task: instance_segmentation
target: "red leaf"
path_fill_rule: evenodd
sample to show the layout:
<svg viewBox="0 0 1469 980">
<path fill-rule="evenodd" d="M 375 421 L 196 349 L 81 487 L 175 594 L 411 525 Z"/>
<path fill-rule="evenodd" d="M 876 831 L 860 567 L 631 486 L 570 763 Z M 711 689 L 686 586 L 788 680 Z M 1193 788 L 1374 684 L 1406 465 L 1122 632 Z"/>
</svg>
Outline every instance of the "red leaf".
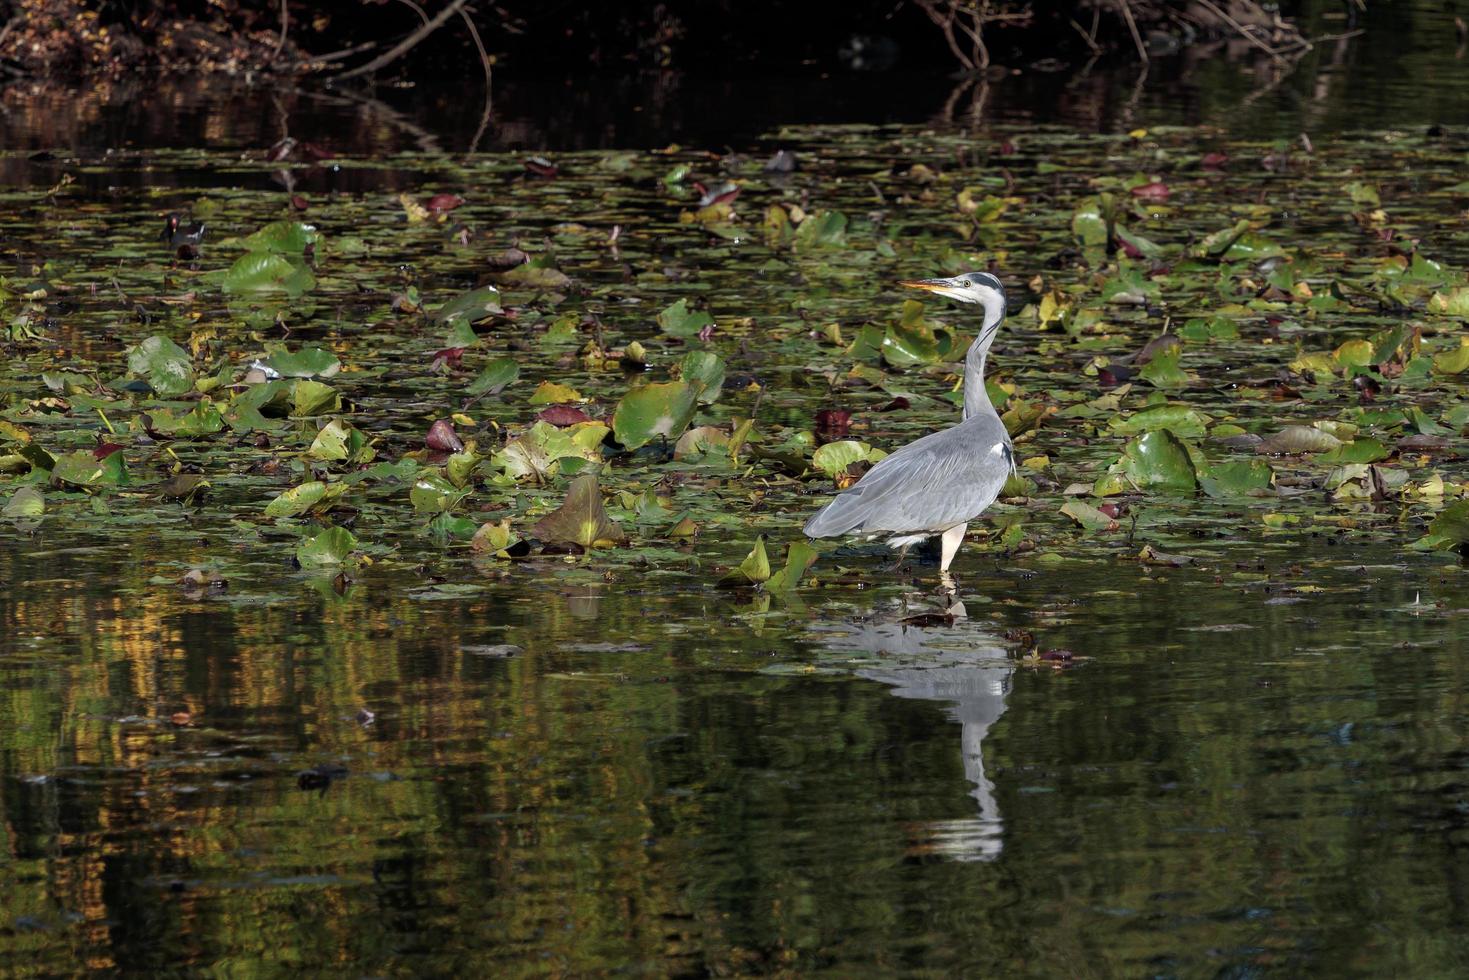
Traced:
<svg viewBox="0 0 1469 980">
<path fill-rule="evenodd" d="M 534 156 L 524 160 L 525 169 L 533 175 L 545 178 L 553 178 L 559 174 L 559 167 L 544 157 Z"/>
<path fill-rule="evenodd" d="M 297 211 L 304 211 L 308 209 L 309 205 L 309 201 L 303 195 L 293 195 L 290 199 L 290 206 Z"/>
<path fill-rule="evenodd" d="M 564 427 L 583 422 L 590 421 L 590 417 L 580 409 L 569 405 L 551 405 L 539 413 L 538 419 L 559 427 Z"/>
<path fill-rule="evenodd" d="M 455 431 L 451 421 L 442 419 L 433 423 L 426 437 L 426 444 L 429 449 L 441 452 L 458 452 L 464 448 L 464 444 Z"/>
<path fill-rule="evenodd" d="M 1227 154 L 1220 152 L 1211 152 L 1203 156 L 1201 160 L 1201 168 L 1208 170 L 1222 170 L 1227 165 L 1229 158 Z"/>
<path fill-rule="evenodd" d="M 433 195 L 424 202 L 424 207 L 431 212 L 441 214 L 455 209 L 466 203 L 464 199 L 456 195 L 447 193 Z"/>
<path fill-rule="evenodd" d="M 460 367 L 463 354 L 466 348 L 460 347 L 442 349 L 434 353 L 430 367 L 430 371 L 437 371 L 444 367 L 456 369 Z"/>
<path fill-rule="evenodd" d="M 1137 199 L 1153 202 L 1166 202 L 1172 194 L 1166 183 L 1159 181 L 1146 184 L 1132 188 L 1130 193 Z"/>
<path fill-rule="evenodd" d="M 824 442 L 833 442 L 844 438 L 849 434 L 851 416 L 851 412 L 847 410 L 835 409 L 821 409 L 816 414 L 816 429 L 818 437 Z"/>
<path fill-rule="evenodd" d="M 124 446 L 117 444 L 103 441 L 97 444 L 93 451 L 94 458 L 100 461 L 105 459 L 114 453 L 122 450 Z"/>
</svg>

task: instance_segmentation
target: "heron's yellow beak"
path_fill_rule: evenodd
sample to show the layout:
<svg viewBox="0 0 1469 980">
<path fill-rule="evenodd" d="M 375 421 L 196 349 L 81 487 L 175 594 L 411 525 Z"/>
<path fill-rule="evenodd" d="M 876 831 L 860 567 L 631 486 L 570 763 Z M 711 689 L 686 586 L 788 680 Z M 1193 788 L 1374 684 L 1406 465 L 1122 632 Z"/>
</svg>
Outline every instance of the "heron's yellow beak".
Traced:
<svg viewBox="0 0 1469 980">
<path fill-rule="evenodd" d="M 947 289 L 954 289 L 953 280 L 939 278 L 937 279 L 911 280 L 903 280 L 898 282 L 899 286 L 933 292 L 941 292 Z"/>
</svg>

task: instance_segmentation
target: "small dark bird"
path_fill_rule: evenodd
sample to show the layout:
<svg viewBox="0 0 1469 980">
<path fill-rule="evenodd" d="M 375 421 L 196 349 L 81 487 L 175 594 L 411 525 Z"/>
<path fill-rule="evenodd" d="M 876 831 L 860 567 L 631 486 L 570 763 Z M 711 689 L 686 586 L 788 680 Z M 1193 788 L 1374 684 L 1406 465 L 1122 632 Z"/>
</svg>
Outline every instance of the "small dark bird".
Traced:
<svg viewBox="0 0 1469 980">
<path fill-rule="evenodd" d="M 203 222 L 195 222 L 183 223 L 179 213 L 170 213 L 166 216 L 164 228 L 158 237 L 174 247 L 179 258 L 184 259 L 192 259 L 198 257 L 198 247 L 204 238 L 206 227 Z"/>
</svg>

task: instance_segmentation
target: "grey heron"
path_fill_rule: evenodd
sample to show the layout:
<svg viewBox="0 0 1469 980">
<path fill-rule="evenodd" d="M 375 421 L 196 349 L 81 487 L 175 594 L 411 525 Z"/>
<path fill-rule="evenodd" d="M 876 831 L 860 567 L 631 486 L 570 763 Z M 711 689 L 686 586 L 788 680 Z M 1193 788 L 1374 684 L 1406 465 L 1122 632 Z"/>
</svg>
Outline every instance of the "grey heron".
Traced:
<svg viewBox="0 0 1469 980">
<path fill-rule="evenodd" d="M 803 532 L 812 539 L 851 535 L 865 539 L 886 538 L 889 545 L 903 553 L 912 545 L 938 535 L 941 541 L 941 580 L 950 582 L 948 570 L 969 525 L 994 502 L 1015 466 L 1010 436 L 987 394 L 983 377 L 987 354 L 1007 311 L 1003 283 L 990 273 L 972 272 L 949 278 L 903 281 L 899 285 L 924 290 L 961 302 L 979 304 L 983 310 L 982 328 L 965 355 L 962 422 L 909 443 L 879 461 L 852 487 L 840 493 L 807 521 Z"/>
</svg>

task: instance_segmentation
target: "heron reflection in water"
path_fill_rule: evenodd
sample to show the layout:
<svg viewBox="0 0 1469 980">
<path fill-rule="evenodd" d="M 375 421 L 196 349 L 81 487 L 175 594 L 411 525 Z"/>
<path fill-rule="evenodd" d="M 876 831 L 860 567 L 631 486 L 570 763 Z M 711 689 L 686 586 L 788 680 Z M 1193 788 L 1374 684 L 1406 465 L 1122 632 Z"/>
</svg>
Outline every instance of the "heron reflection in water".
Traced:
<svg viewBox="0 0 1469 980">
<path fill-rule="evenodd" d="M 856 675 L 890 685 L 897 697 L 946 702 L 951 717 L 959 723 L 963 766 L 979 811 L 974 818 L 930 822 L 927 827 L 932 836 L 929 844 L 935 851 L 960 860 L 993 861 L 1003 849 L 1003 824 L 993 781 L 986 775 L 982 750 L 983 741 L 1004 712 L 1015 666 L 997 637 L 967 619 L 963 602 L 953 597 L 937 616 L 919 618 L 939 621 L 945 625 L 923 627 L 912 625 L 916 617 L 897 614 L 862 622 L 831 624 L 821 630 L 820 644 L 833 651 L 880 656 L 893 662 L 893 666 L 860 667 Z"/>
</svg>

